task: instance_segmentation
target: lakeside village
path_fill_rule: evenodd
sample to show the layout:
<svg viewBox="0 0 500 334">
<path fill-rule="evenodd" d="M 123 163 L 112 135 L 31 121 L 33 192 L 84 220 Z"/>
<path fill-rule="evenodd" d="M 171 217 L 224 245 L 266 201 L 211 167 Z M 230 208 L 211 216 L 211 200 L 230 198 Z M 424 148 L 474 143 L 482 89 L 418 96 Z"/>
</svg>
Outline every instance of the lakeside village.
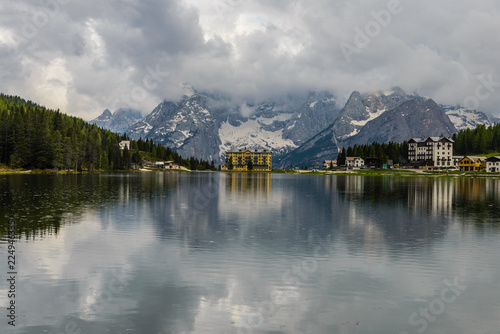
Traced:
<svg viewBox="0 0 500 334">
<path fill-rule="evenodd" d="M 381 164 L 378 158 L 346 157 L 344 164 L 336 160 L 325 160 L 322 167 L 316 166 L 310 169 L 317 171 L 321 169 L 328 170 L 337 167 L 342 171 L 368 169 L 390 169 L 397 168 L 427 170 L 453 170 L 463 172 L 491 172 L 496 173 L 500 172 L 500 156 L 493 156 L 488 158 L 479 156 L 453 156 L 454 140 L 448 137 L 430 137 L 426 138 L 411 138 L 408 142 L 408 151 L 407 164 L 394 164 L 391 159 Z M 244 148 L 238 150 L 226 152 L 226 163 L 220 166 L 220 171 L 272 171 L 272 151 L 264 149 L 250 149 Z M 158 161 L 156 162 L 145 162 L 144 167 L 156 169 L 183 169 L 171 161 Z M 120 147 L 131 143 L 125 141 L 120 143 Z M 296 167 L 292 169 L 300 169 Z"/>
</svg>

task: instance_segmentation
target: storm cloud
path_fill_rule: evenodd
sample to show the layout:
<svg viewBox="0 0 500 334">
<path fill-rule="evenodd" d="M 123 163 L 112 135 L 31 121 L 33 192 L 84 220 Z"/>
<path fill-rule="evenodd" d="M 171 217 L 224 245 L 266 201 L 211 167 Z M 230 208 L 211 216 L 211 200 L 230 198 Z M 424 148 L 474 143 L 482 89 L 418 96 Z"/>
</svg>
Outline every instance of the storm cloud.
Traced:
<svg viewBox="0 0 500 334">
<path fill-rule="evenodd" d="M 399 0 L 332 1 L 324 0 L 297 1 L 229 0 L 204 1 L 198 0 L 140 1 L 136 0 L 84 1 L 54 0 L 4 0 L 0 7 L 0 91 L 21 96 L 85 119 L 96 117 L 106 108 L 133 107 L 149 113 L 163 99 L 177 99 L 181 96 L 183 84 L 189 82 L 199 91 L 222 92 L 242 100 L 267 100 L 314 90 L 326 90 L 345 100 L 353 90 L 370 91 L 399 86 L 409 92 L 433 98 L 439 103 L 460 104 L 497 114 L 500 101 L 500 73 L 498 65 L 500 20 L 500 3 L 492 0 L 467 1 L 463 0 L 423 1 Z"/>
</svg>

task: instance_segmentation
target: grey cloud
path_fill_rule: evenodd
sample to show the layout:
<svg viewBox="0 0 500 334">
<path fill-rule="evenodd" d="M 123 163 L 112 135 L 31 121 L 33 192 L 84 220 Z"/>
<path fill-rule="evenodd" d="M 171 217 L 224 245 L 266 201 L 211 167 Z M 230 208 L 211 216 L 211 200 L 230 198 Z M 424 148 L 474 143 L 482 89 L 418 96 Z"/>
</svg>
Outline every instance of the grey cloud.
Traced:
<svg viewBox="0 0 500 334">
<path fill-rule="evenodd" d="M 463 103 L 466 97 L 475 95 L 482 76 L 493 76 L 494 86 L 488 97 L 479 100 L 479 109 L 495 113 L 500 102 L 500 73 L 496 57 L 499 47 L 496 36 L 500 26 L 500 4 L 487 0 L 481 0 L 473 3 L 463 0 L 447 4 L 428 0 L 418 1 L 400 0 L 400 11 L 390 16 L 390 21 L 347 61 L 340 47 L 341 42 L 354 45 L 358 27 L 363 31 L 377 20 L 373 14 L 388 10 L 391 0 L 377 0 L 365 2 L 315 0 L 305 1 L 222 0 L 210 3 L 199 0 L 169 1 L 73 1 L 61 4 L 56 14 L 49 17 L 48 23 L 39 28 L 35 36 L 14 49 L 12 42 L 0 44 L 1 91 L 24 96 L 41 103 L 89 119 L 115 104 L 116 99 L 127 95 L 141 87 L 149 68 L 159 67 L 166 74 L 158 87 L 146 90 L 137 107 L 148 113 L 162 99 L 176 99 L 180 97 L 182 83 L 189 82 L 198 90 L 225 92 L 241 100 L 263 100 L 315 89 L 332 91 L 342 101 L 354 90 L 360 91 L 382 89 L 398 85 L 406 90 L 430 97 L 441 103 Z M 9 41 L 13 32 L 22 37 L 22 28 L 48 3 L 8 0 L 0 17 L 0 41 Z"/>
</svg>

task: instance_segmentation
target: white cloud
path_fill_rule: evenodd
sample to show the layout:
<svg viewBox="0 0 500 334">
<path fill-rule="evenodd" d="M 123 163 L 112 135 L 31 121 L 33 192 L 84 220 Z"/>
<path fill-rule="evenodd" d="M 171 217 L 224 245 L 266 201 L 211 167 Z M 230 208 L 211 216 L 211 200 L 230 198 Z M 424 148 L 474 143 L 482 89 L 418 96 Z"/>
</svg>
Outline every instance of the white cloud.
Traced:
<svg viewBox="0 0 500 334">
<path fill-rule="evenodd" d="M 500 73 L 496 57 L 499 47 L 496 35 L 500 28 L 500 4 L 492 0 L 466 1 L 417 1 L 401 0 L 400 10 L 390 16 L 390 21 L 377 29 L 375 14 L 389 10 L 391 1 L 374 0 L 361 4 L 345 0 L 332 2 L 325 0 L 298 1 L 226 0 L 211 1 L 191 0 L 162 2 L 114 1 L 104 3 L 93 0 L 76 3 L 59 0 L 59 7 L 48 7 L 44 2 L 34 5 L 27 1 L 6 0 L 1 6 L 0 23 L 1 76 L 0 91 L 21 96 L 87 119 L 96 117 L 103 109 L 114 106 L 117 98 L 124 100 L 143 88 L 140 98 L 134 100 L 138 107 L 147 113 L 164 98 L 175 99 L 181 95 L 180 84 L 188 81 L 198 90 L 221 90 L 237 96 L 241 100 L 264 99 L 294 92 L 321 89 L 331 91 L 341 99 L 354 90 L 362 91 L 387 88 L 397 85 L 410 92 L 416 91 L 441 103 L 463 103 L 464 99 L 475 94 L 481 74 L 500 83 Z M 352 55 L 351 63 L 347 62 L 340 48 L 341 43 L 354 44 L 358 28 L 362 31 L 372 28 L 368 44 Z M 144 77 L 156 66 L 169 73 L 156 88 L 144 89 Z M 500 87 L 496 87 L 489 97 L 480 100 L 479 109 L 496 113 L 500 98 Z M 35 29 L 27 36 L 30 27 Z"/>
</svg>

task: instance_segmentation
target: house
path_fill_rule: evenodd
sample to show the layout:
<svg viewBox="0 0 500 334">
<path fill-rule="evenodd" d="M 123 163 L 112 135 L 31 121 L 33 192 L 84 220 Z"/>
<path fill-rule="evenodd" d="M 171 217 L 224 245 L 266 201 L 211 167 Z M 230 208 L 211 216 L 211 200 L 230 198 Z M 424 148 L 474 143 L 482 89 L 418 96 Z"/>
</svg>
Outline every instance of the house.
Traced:
<svg viewBox="0 0 500 334">
<path fill-rule="evenodd" d="M 453 147 L 454 143 L 453 139 L 446 137 L 429 137 L 427 138 L 411 138 L 408 142 L 408 160 L 411 165 L 426 166 L 438 167 L 445 168 L 453 166 Z"/>
<path fill-rule="evenodd" d="M 178 164 L 173 161 L 166 161 L 165 163 L 165 167 L 163 168 L 168 169 L 179 169 L 179 168 Z"/>
<path fill-rule="evenodd" d="M 363 165 L 364 167 L 364 160 L 360 157 L 346 157 L 346 167 L 354 167 L 361 168 Z"/>
<path fill-rule="evenodd" d="M 337 160 L 325 160 L 323 163 L 323 167 L 324 169 L 328 169 L 332 167 L 333 166 L 337 166 Z"/>
<path fill-rule="evenodd" d="M 237 171 L 245 171 L 249 170 L 249 165 L 255 171 L 272 171 L 272 154 L 270 150 L 249 149 L 245 148 L 235 151 L 231 151 L 226 153 L 226 163 L 228 170 Z"/>
<path fill-rule="evenodd" d="M 119 144 L 119 146 L 120 150 L 124 150 L 126 146 L 128 151 L 129 149 L 130 151 L 130 141 L 121 141 Z"/>
<path fill-rule="evenodd" d="M 486 171 L 486 160 L 488 160 L 484 157 L 470 156 L 465 156 L 464 158 L 459 161 L 458 166 L 460 171 L 469 172 L 477 172 Z"/>
<path fill-rule="evenodd" d="M 486 171 L 489 172 L 500 172 L 500 156 L 495 156 L 488 158 L 486 161 Z"/>
<path fill-rule="evenodd" d="M 227 171 L 228 170 L 228 166 L 225 164 L 221 164 L 220 166 L 220 170 L 223 171 Z"/>
</svg>

